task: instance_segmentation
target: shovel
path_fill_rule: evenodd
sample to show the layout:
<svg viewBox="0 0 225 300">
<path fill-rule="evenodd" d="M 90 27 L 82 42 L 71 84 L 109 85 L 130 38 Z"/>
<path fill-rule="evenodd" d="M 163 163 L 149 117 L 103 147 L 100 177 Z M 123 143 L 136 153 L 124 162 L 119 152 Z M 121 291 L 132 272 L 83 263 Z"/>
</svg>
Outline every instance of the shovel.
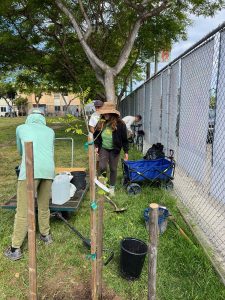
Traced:
<svg viewBox="0 0 225 300">
<path fill-rule="evenodd" d="M 91 249 L 91 241 L 90 239 L 83 236 L 75 227 L 71 226 L 67 220 L 62 216 L 61 212 L 56 212 L 54 215 L 58 218 L 62 220 L 78 237 L 82 240 L 84 245 L 87 249 Z"/>
<path fill-rule="evenodd" d="M 113 213 L 114 212 L 119 213 L 123 212 L 127 210 L 127 208 L 118 208 L 118 207 L 115 202 L 108 197 L 109 196 L 104 195 L 106 199 L 106 201 L 114 207 Z"/>
<path fill-rule="evenodd" d="M 198 248 L 196 246 L 193 242 L 187 235 L 184 231 L 177 223 L 175 219 L 171 214 L 169 217 L 169 220 L 173 221 L 172 222 L 179 231 L 182 236 L 196 249 Z"/>
<path fill-rule="evenodd" d="M 53 215 L 58 218 L 62 220 L 83 242 L 83 244 L 89 251 L 91 248 L 91 241 L 90 239 L 83 236 L 75 227 L 71 226 L 67 220 L 62 216 L 61 212 L 55 212 Z M 103 248 L 103 251 L 110 252 L 110 255 L 104 263 L 104 267 L 105 266 L 112 260 L 114 256 L 114 252 L 112 250 Z"/>
</svg>

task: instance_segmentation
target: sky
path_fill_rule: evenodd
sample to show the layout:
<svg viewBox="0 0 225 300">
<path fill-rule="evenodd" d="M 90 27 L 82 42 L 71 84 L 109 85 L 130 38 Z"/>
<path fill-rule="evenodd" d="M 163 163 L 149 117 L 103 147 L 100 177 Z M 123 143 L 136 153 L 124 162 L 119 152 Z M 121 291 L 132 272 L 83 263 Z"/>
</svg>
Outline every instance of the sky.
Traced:
<svg viewBox="0 0 225 300">
<path fill-rule="evenodd" d="M 224 9 L 219 12 L 213 17 L 205 17 L 201 16 L 199 17 L 195 16 L 191 16 L 192 21 L 192 25 L 188 26 L 187 29 L 187 40 L 183 41 L 180 41 L 176 43 L 172 46 L 171 55 L 170 61 L 172 61 L 201 39 L 220 25 L 225 22 L 225 9 Z M 166 66 L 169 63 L 160 63 L 158 66 L 158 70 L 159 70 Z M 137 82 L 133 85 L 133 89 L 137 88 L 139 86 L 143 83 L 143 81 L 141 82 Z M 153 75 L 154 69 L 154 65 L 155 64 L 151 63 L 151 75 Z"/>
<path fill-rule="evenodd" d="M 175 59 L 177 57 L 194 44 L 203 38 L 207 34 L 215 29 L 224 22 L 225 22 L 225 9 L 223 9 L 223 10 L 217 13 L 213 18 L 209 17 L 205 18 L 201 16 L 199 17 L 193 16 L 191 17 L 193 24 L 187 28 L 187 40 L 185 41 L 181 41 L 173 45 L 171 53 L 171 60 Z"/>
</svg>

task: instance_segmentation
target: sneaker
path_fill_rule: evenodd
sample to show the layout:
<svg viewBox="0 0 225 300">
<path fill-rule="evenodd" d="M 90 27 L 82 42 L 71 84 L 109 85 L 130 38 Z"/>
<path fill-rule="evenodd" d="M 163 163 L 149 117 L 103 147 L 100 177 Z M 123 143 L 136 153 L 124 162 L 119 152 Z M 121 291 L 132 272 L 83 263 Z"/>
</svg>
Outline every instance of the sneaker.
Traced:
<svg viewBox="0 0 225 300">
<path fill-rule="evenodd" d="M 47 245 L 51 244 L 53 242 L 51 234 L 45 235 L 45 236 L 41 234 L 40 235 L 40 240 L 41 240 Z"/>
<path fill-rule="evenodd" d="M 7 250 L 6 249 L 4 253 L 5 257 L 6 257 L 11 260 L 14 261 L 18 260 L 22 258 L 22 253 L 20 248 L 16 248 L 13 252 L 12 249 L 12 247 L 10 246 Z"/>
<path fill-rule="evenodd" d="M 114 186 L 110 186 L 109 189 L 109 195 L 112 197 L 116 196 L 115 195 L 115 187 Z"/>
</svg>

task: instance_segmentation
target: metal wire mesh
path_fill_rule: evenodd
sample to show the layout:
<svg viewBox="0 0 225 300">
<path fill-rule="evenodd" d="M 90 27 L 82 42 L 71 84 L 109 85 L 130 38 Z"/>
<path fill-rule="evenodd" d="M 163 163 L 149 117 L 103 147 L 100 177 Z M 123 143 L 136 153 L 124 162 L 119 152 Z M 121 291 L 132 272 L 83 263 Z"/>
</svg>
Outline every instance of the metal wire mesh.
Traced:
<svg viewBox="0 0 225 300">
<path fill-rule="evenodd" d="M 140 113 L 142 115 L 145 134 L 145 150 L 153 144 L 159 142 L 163 143 L 167 156 L 171 148 L 175 151 L 176 169 L 174 183 L 175 191 L 191 216 L 192 222 L 198 226 L 216 254 L 221 266 L 225 270 L 225 100 L 225 29 L 221 26 L 212 35 L 203 40 L 188 52 L 162 70 L 122 101 L 122 116 Z"/>
</svg>

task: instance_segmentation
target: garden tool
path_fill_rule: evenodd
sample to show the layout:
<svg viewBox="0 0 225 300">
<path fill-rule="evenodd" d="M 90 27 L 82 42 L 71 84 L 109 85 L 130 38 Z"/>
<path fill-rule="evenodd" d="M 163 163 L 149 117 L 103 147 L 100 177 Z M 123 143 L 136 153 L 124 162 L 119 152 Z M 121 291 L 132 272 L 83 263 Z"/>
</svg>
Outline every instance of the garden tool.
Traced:
<svg viewBox="0 0 225 300">
<path fill-rule="evenodd" d="M 91 240 L 89 238 L 85 238 L 75 227 L 71 226 L 67 220 L 62 216 L 61 212 L 56 212 L 54 215 L 58 218 L 62 220 L 78 237 L 82 240 L 84 245 L 87 249 L 91 249 Z"/>
<path fill-rule="evenodd" d="M 106 201 L 114 207 L 113 213 L 114 212 L 119 213 L 123 212 L 127 210 L 127 208 L 118 208 L 118 207 L 114 201 L 108 197 L 109 196 L 104 195 L 106 199 Z"/>
<path fill-rule="evenodd" d="M 55 211 L 54 216 L 62 220 L 77 236 L 82 240 L 85 247 L 89 250 L 91 249 L 91 240 L 89 238 L 85 238 L 75 227 L 71 226 L 67 220 L 62 216 L 61 212 L 56 212 Z M 114 256 L 114 252 L 112 250 L 103 248 L 105 249 L 102 250 L 106 252 L 110 252 L 109 255 L 109 256 L 105 262 L 104 261 L 104 266 L 105 266 L 112 260 Z"/>
<path fill-rule="evenodd" d="M 169 220 L 173 221 L 172 222 L 179 231 L 182 236 L 193 246 L 194 246 L 195 249 L 197 249 L 197 248 L 193 242 L 187 235 L 184 231 L 177 223 L 175 219 L 171 214 L 169 217 Z"/>
</svg>

